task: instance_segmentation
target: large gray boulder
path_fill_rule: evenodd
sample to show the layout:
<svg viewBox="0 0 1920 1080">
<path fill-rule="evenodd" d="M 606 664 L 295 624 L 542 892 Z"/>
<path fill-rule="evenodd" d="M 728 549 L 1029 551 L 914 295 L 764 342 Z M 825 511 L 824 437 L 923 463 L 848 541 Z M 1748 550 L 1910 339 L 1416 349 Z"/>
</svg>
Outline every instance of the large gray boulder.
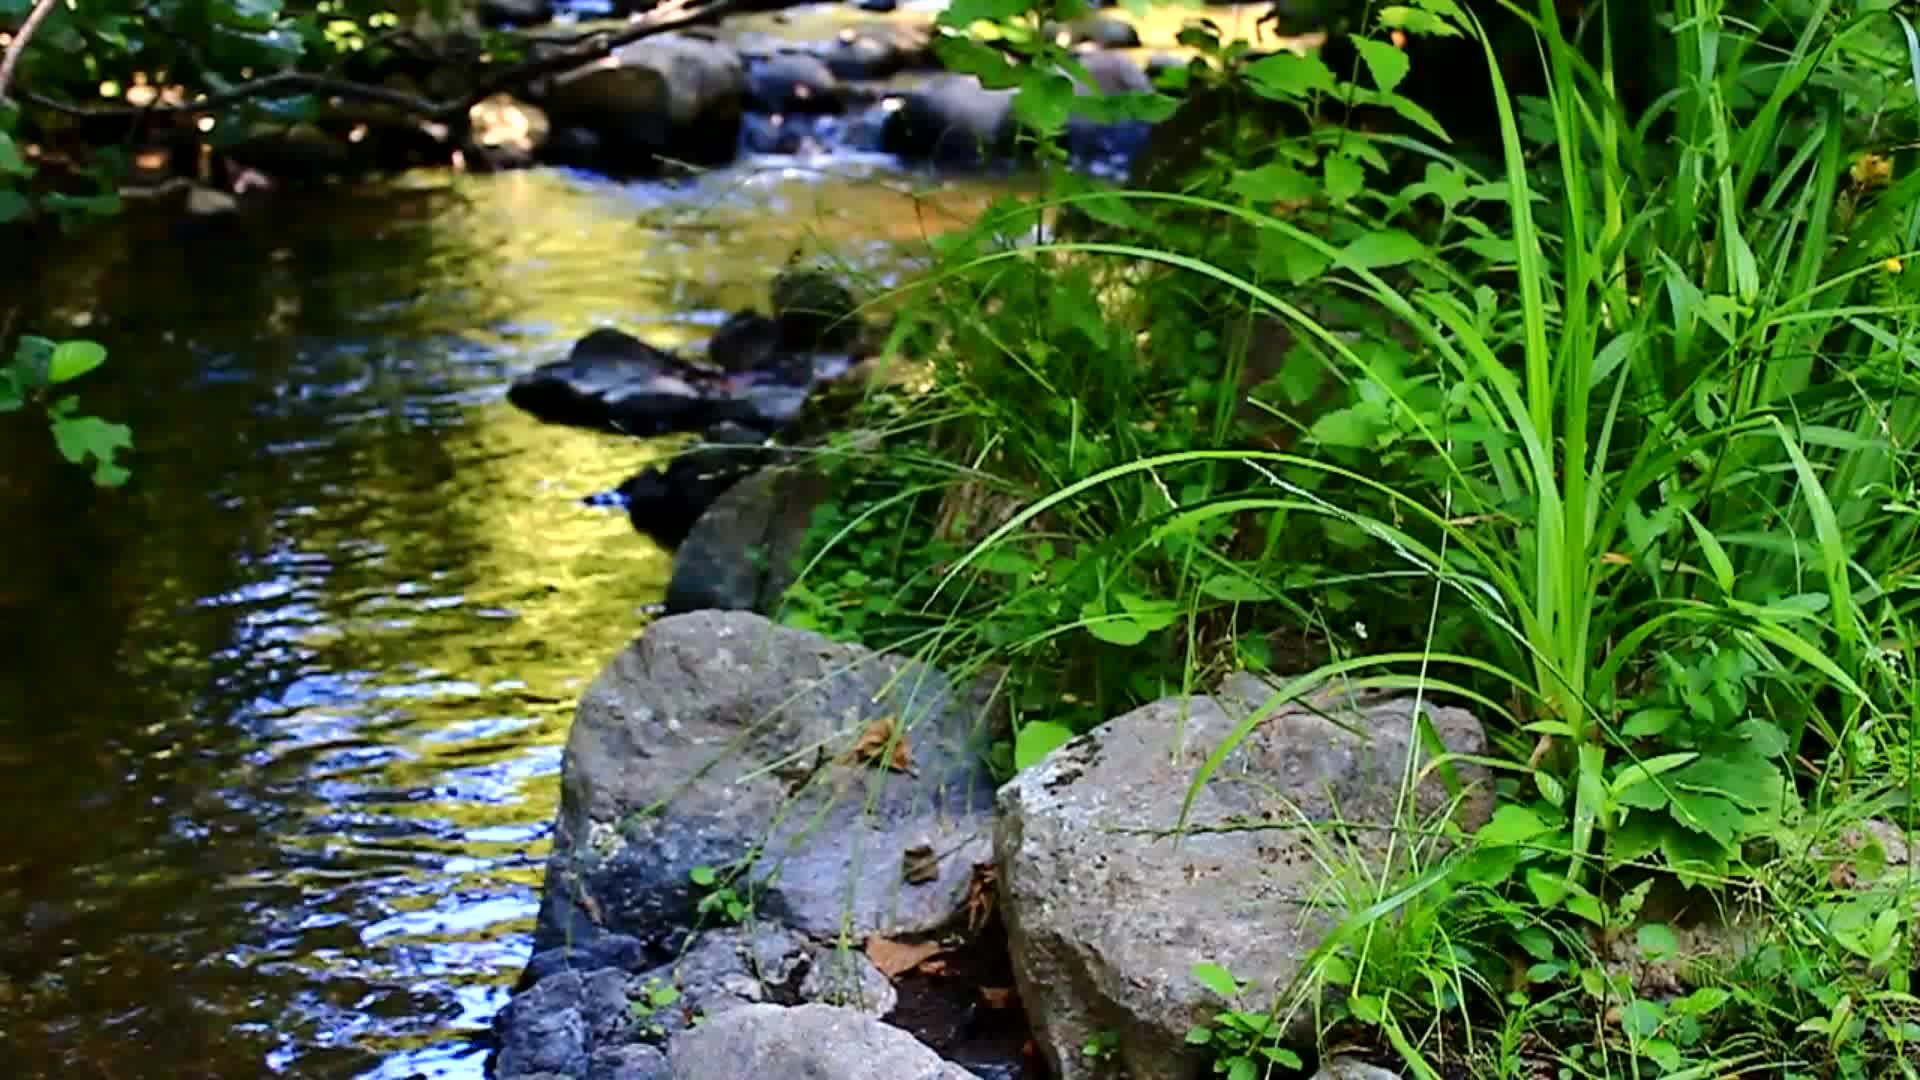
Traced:
<svg viewBox="0 0 1920 1080">
<path fill-rule="evenodd" d="M 1001 789 L 995 843 L 1003 905 L 1020 995 L 1058 1080 L 1089 1080 L 1098 1073 L 1080 1051 L 1097 1031 L 1117 1031 L 1121 1058 L 1133 1080 L 1193 1080 L 1203 1060 L 1184 1036 L 1226 1005 L 1192 977 L 1196 963 L 1219 963 L 1250 984 L 1245 1008 L 1267 1010 L 1345 913 L 1316 906 L 1329 898 L 1326 875 L 1301 820 L 1311 821 L 1340 847 L 1341 857 L 1375 857 L 1390 831 L 1369 827 L 1405 823 L 1397 808 L 1414 733 L 1408 700 L 1349 703 L 1329 697 L 1313 703 L 1333 720 L 1297 704 L 1267 717 L 1224 763 L 1193 804 L 1190 827 L 1272 821 L 1275 827 L 1166 835 L 1178 822 L 1181 800 L 1198 766 L 1269 696 L 1268 687 L 1250 676 L 1237 676 L 1212 697 L 1173 698 L 1142 707 L 1064 745 Z M 1485 735 L 1472 714 L 1427 702 L 1422 707 L 1445 746 L 1458 754 L 1482 753 Z M 1489 777 L 1483 767 L 1454 764 L 1469 794 L 1456 819 L 1475 828 L 1490 811 Z M 1413 801 L 1423 819 L 1450 806 L 1443 782 L 1429 775 Z M 1362 826 L 1333 832 L 1335 820 Z"/>
<path fill-rule="evenodd" d="M 734 1010 L 673 1038 L 668 1055 L 674 1076 L 702 1080 L 770 1080 L 806 1077 L 821 1080 L 978 1080 L 973 1073 L 945 1061 L 912 1036 L 854 1010 L 824 1005 L 784 1008 L 774 1005 L 755 1005 Z"/>
<path fill-rule="evenodd" d="M 689 879 L 697 866 L 739 875 L 730 886 L 759 916 L 821 939 L 930 931 L 950 921 L 964 907 L 976 865 L 989 860 L 993 779 L 982 758 L 987 728 L 984 690 L 958 688 L 934 668 L 785 627 L 748 613 L 697 612 L 658 620 L 610 663 L 582 696 L 565 752 L 561 806 L 535 947 L 543 949 L 623 933 L 658 951 L 693 924 L 702 888 Z M 902 758 L 869 764 L 874 731 L 897 732 L 906 740 Z"/>
<path fill-rule="evenodd" d="M 556 125 L 584 129 L 596 135 L 598 151 L 616 164 L 636 163 L 655 157 L 670 157 L 700 164 L 721 164 L 732 159 L 737 144 L 747 88 L 745 66 L 736 51 L 714 40 L 683 34 L 662 34 L 625 45 L 605 58 L 558 76 L 545 86 L 541 102 Z"/>
</svg>

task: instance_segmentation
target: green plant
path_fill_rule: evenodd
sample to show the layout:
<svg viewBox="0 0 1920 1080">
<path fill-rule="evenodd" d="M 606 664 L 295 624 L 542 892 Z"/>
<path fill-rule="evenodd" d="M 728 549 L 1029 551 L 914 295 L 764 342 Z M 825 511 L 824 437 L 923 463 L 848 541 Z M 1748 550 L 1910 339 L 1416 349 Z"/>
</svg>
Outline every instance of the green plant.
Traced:
<svg viewBox="0 0 1920 1080">
<path fill-rule="evenodd" d="M 733 874 L 728 874 L 725 879 L 712 867 L 700 864 L 689 871 L 689 881 L 703 892 L 696 905 L 696 912 L 703 916 L 718 916 L 729 923 L 743 923 L 751 914 L 751 907 L 732 887 Z"/>
<path fill-rule="evenodd" d="M 53 398 L 54 391 L 105 364 L 106 350 L 95 342 L 79 340 L 60 342 L 25 334 L 16 343 L 10 363 L 0 370 L 0 413 L 18 411 L 29 406 L 44 407 L 57 450 L 69 463 L 80 464 L 92 458 L 94 482 L 101 486 L 120 486 L 130 477 L 128 471 L 114 460 L 117 451 L 131 447 L 131 431 L 125 426 L 78 413 L 78 396 L 66 393 Z"/>
<path fill-rule="evenodd" d="M 1226 1074 L 1230 1080 L 1252 1080 L 1267 1073 L 1274 1065 L 1291 1070 L 1302 1069 L 1302 1060 L 1299 1055 L 1279 1045 L 1280 1029 L 1270 1012 L 1249 1010 L 1238 1005 L 1246 988 L 1225 968 L 1210 962 L 1194 966 L 1193 974 L 1196 979 L 1233 1006 L 1217 1012 L 1213 1025 L 1195 1025 L 1186 1035 L 1189 1045 L 1208 1047 L 1213 1056 L 1213 1072 Z"/>
</svg>

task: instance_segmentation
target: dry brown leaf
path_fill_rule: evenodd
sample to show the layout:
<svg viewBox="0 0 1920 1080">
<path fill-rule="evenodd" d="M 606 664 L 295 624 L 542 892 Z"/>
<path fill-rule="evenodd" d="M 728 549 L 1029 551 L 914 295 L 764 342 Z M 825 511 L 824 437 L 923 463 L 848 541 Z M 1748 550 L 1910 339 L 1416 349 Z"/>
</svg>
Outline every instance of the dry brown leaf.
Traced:
<svg viewBox="0 0 1920 1080">
<path fill-rule="evenodd" d="M 909 772 L 912 766 L 909 740 L 903 731 L 895 738 L 897 719 L 891 714 L 870 721 L 854 745 L 839 758 L 840 764 L 873 764 L 887 754 L 891 743 L 891 754 L 886 766 L 894 771 Z"/>
<path fill-rule="evenodd" d="M 946 961 L 938 956 L 919 963 L 914 970 L 921 974 L 932 976 L 942 976 L 948 973 L 949 967 Z"/>
<path fill-rule="evenodd" d="M 872 935 L 867 938 L 865 945 L 867 955 L 877 968 L 890 978 L 903 974 L 944 951 L 944 946 L 936 942 L 905 943 L 878 935 Z"/>
<path fill-rule="evenodd" d="M 1011 987 L 982 986 L 978 988 L 982 1003 L 989 1009 L 1002 1010 L 1013 1008 L 1018 1004 L 1016 990 Z"/>
<path fill-rule="evenodd" d="M 935 851 L 931 845 L 921 844 L 907 849 L 903 852 L 902 867 L 903 880 L 910 884 L 924 884 L 937 880 L 939 873 L 939 860 Z"/>
</svg>

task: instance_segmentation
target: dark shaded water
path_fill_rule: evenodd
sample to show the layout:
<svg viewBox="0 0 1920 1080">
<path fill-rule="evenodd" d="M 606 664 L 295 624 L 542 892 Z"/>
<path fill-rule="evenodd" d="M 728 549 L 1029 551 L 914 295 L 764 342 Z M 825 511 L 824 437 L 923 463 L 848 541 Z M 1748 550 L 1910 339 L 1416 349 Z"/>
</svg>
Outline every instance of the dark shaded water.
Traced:
<svg viewBox="0 0 1920 1080">
<path fill-rule="evenodd" d="M 85 334 L 107 343 L 113 359 L 81 387 L 84 407 L 134 427 L 133 485 L 104 494 L 52 457 L 43 427 L 0 416 L 0 686 L 0 1072 L 9 1077 L 478 1076 L 483 1053 L 464 1037 L 486 1026 L 525 959 L 573 697 L 645 621 L 670 563 L 618 515 L 579 504 L 661 451 L 657 446 L 538 425 L 503 402 L 505 382 L 599 323 L 623 326 L 669 344 L 700 338 L 731 308 L 763 301 L 765 282 L 793 249 L 818 243 L 884 271 L 891 247 L 950 221 L 885 178 L 825 182 L 732 171 L 679 191 L 550 173 L 463 178 L 302 201 L 225 237 L 179 242 L 159 223 L 125 222 L 81 237 L 41 265 L 20 325 L 55 336 Z M 939 209 L 964 214 L 978 197 L 962 189 L 937 198 Z"/>
</svg>

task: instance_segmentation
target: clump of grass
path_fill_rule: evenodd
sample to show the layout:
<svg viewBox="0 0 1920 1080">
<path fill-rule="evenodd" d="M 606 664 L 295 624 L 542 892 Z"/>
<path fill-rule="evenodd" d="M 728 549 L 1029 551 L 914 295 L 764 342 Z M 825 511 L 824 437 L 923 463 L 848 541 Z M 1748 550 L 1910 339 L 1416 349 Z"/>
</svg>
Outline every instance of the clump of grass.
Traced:
<svg viewBox="0 0 1920 1080">
<path fill-rule="evenodd" d="M 1434 141 L 1355 132 L 1225 144 L 1174 191 L 1100 191 L 1062 174 L 1040 199 L 1010 199 L 944 245 L 897 342 L 932 365 L 935 390 L 917 403 L 918 440 L 868 473 L 878 494 L 839 518 L 894 521 L 885 606 L 852 603 L 869 644 L 906 644 L 952 665 L 1007 664 L 1017 712 L 1010 769 L 1135 702 L 1196 687 L 1226 667 L 1267 667 L 1288 674 L 1274 704 L 1336 678 L 1476 702 L 1497 744 L 1501 808 L 1469 844 L 1427 854 L 1393 875 L 1331 874 L 1349 920 L 1320 953 L 1293 1008 L 1343 988 L 1321 1020 L 1330 1037 L 1372 1039 L 1424 1077 L 1470 1061 L 1481 1075 L 1709 1075 L 1764 1066 L 1779 1076 L 1910 1075 L 1912 873 L 1904 857 L 1836 855 L 1866 829 L 1905 831 L 1915 786 L 1916 441 L 1919 437 L 1920 171 L 1911 167 L 1920 35 L 1903 15 L 1812 0 L 1783 7 L 1682 0 L 1637 28 L 1673 44 L 1672 82 L 1637 116 L 1617 105 L 1617 18 L 1575 43 L 1543 2 L 1535 22 L 1548 95 L 1515 102 L 1487 50 L 1498 99 L 1498 171 L 1483 175 Z M 1388 101 L 1404 69 L 1365 47 L 1351 84 L 1308 57 L 1264 57 L 1239 68 L 1253 93 L 1315 117 L 1337 100 Z M 816 570 L 874 556 L 845 524 L 815 548 Z M 1070 204 L 1102 227 L 1098 239 L 1043 239 L 1049 213 Z M 1416 30 L 1476 34 L 1478 24 L 1434 0 Z M 1238 737 L 1168 799 L 1191 799 Z M 997 511 L 956 525 L 954 505 Z M 1647 974 L 1686 958 L 1686 977 Z M 842 577 L 844 601 L 872 583 Z"/>
</svg>

